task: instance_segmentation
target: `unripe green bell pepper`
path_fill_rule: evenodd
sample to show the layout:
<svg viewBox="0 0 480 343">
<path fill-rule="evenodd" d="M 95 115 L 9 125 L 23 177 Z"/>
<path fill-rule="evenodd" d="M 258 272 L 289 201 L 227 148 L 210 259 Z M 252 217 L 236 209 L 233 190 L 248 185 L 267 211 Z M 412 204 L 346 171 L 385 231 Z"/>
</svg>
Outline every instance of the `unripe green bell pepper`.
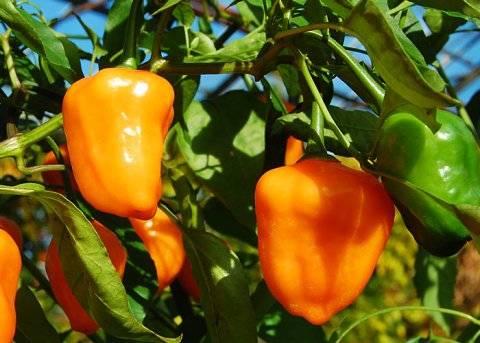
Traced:
<svg viewBox="0 0 480 343">
<path fill-rule="evenodd" d="M 456 206 L 469 205 L 480 206 L 480 150 L 474 136 L 460 117 L 443 110 L 436 110 L 436 120 L 441 128 L 434 132 L 412 113 L 400 112 L 388 115 L 380 129 L 377 144 L 377 169 L 390 177 L 383 177 L 382 181 L 403 217 L 406 226 L 420 245 L 432 254 L 439 256 L 448 256 L 456 253 L 469 238 L 469 229 L 455 210 Z"/>
</svg>

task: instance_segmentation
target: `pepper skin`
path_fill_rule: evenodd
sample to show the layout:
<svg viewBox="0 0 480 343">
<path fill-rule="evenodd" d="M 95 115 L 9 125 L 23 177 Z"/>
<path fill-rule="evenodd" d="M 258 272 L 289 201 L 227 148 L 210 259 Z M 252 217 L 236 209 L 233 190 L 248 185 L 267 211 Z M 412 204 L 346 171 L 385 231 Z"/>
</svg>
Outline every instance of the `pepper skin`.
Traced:
<svg viewBox="0 0 480 343">
<path fill-rule="evenodd" d="M 287 140 L 286 150 L 285 155 L 285 165 L 291 165 L 297 162 L 303 155 L 304 154 L 303 141 L 299 140 L 292 136 L 289 136 Z"/>
<path fill-rule="evenodd" d="M 16 319 L 15 300 L 22 264 L 20 252 L 16 243 L 10 235 L 5 231 L 0 228 L 0 266 L 1 270 L 0 291 L 0 342 L 12 342 L 16 331 Z"/>
<path fill-rule="evenodd" d="M 53 190 L 57 191 L 62 194 L 65 194 L 63 181 L 62 172 L 58 171 L 45 171 L 47 172 L 42 172 L 42 176 L 45 183 L 53 188 Z M 66 167 L 71 169 L 70 159 L 68 149 L 66 143 L 58 147 L 63 158 Z M 43 165 L 53 165 L 59 163 L 53 151 L 50 151 L 45 154 Z M 79 189 L 72 172 L 69 169 L 68 173 L 69 179 L 72 185 L 72 189 L 78 191 Z"/>
<path fill-rule="evenodd" d="M 380 129 L 377 146 L 377 167 L 379 171 L 407 181 L 428 194 L 412 189 L 397 181 L 384 177 L 382 181 L 395 202 L 404 220 L 406 226 L 420 245 L 432 254 L 439 256 L 448 256 L 456 253 L 469 240 L 469 231 L 452 210 L 438 202 L 433 197 L 437 198 L 446 204 L 455 205 L 461 204 L 480 205 L 480 150 L 472 133 L 460 118 L 449 112 L 437 109 L 436 120 L 441 126 L 434 134 L 425 124 L 411 113 L 399 112 L 388 116 Z"/>
<path fill-rule="evenodd" d="M 20 251 L 23 247 L 23 239 L 21 230 L 17 223 L 10 219 L 3 216 L 0 216 L 0 228 L 7 232 L 13 238 L 17 245 Z"/>
<path fill-rule="evenodd" d="M 138 235 L 143 242 L 155 265 L 157 276 L 159 292 L 168 286 L 177 276 L 180 271 L 185 260 L 186 255 L 184 249 L 181 231 L 161 209 L 158 209 L 155 215 L 152 219 L 146 221 L 130 218 L 130 222 Z"/>
<path fill-rule="evenodd" d="M 62 107 L 65 131 L 73 172 L 82 196 L 98 210 L 120 216 L 147 220 L 154 216 L 161 193 L 161 162 L 164 146 L 164 140 L 173 119 L 173 109 L 174 91 L 169 82 L 163 78 L 151 72 L 116 68 L 107 68 L 90 77 L 75 82 L 68 90 L 64 98 Z"/>
<path fill-rule="evenodd" d="M 73 294 L 69 286 L 62 270 L 58 250 L 55 242 L 53 239 L 47 250 L 45 265 L 46 272 L 49 278 L 52 290 L 59 304 L 66 314 L 70 322 L 71 328 L 76 331 L 89 335 L 93 334 L 99 329 L 99 325 L 93 320 L 83 308 Z M 123 278 L 127 256 L 126 251 L 115 234 L 97 221 L 93 221 L 92 224 L 96 230 L 105 246 L 110 258 L 120 277 Z"/>
<path fill-rule="evenodd" d="M 264 174 L 257 183 L 255 194 L 255 206 L 258 228 L 258 247 L 261 267 L 265 281 L 272 294 L 289 313 L 303 317 L 311 323 L 317 325 L 325 323 L 335 314 L 355 301 L 368 282 L 390 234 L 394 218 L 394 205 L 379 181 L 369 174 L 343 166 L 340 162 L 317 159 L 304 159 L 293 165 L 273 169 Z"/>
</svg>

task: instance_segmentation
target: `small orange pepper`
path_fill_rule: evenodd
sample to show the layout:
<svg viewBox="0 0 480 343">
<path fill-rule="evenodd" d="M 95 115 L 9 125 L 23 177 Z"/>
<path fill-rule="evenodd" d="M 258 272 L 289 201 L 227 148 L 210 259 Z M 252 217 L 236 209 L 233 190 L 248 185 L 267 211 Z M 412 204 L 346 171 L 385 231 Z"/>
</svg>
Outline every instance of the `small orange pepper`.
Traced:
<svg viewBox="0 0 480 343">
<path fill-rule="evenodd" d="M 161 193 L 161 163 L 164 146 L 164 140 L 173 119 L 173 109 L 174 93 L 173 88 L 167 80 L 149 71 L 118 68 L 106 68 L 92 76 L 84 78 L 74 83 L 65 94 L 62 106 L 65 133 L 74 176 L 83 197 L 98 210 L 120 216 L 147 220 L 154 216 Z"/>
<path fill-rule="evenodd" d="M 130 218 L 130 222 L 138 235 L 143 242 L 155 265 L 158 283 L 159 292 L 169 285 L 176 278 L 184 263 L 186 255 L 184 249 L 181 231 L 161 209 L 158 209 L 155 215 L 152 219 L 144 221 L 138 219 Z"/>
</svg>

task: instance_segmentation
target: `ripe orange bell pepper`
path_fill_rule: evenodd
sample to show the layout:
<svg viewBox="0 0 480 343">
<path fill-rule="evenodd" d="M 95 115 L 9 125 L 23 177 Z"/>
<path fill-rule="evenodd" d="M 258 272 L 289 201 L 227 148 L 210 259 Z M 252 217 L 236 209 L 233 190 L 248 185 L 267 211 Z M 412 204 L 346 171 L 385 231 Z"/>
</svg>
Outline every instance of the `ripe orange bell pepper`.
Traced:
<svg viewBox="0 0 480 343">
<path fill-rule="evenodd" d="M 155 215 L 152 219 L 146 221 L 130 218 L 130 222 L 138 235 L 143 242 L 155 265 L 158 283 L 159 292 L 169 285 L 177 276 L 180 271 L 185 260 L 186 255 L 184 249 L 181 231 L 161 209 L 158 209 Z"/>
<path fill-rule="evenodd" d="M 258 244 L 260 263 L 266 283 L 272 294 L 283 306 L 291 314 L 303 317 L 312 323 L 318 325 L 327 322 L 332 316 L 352 303 L 360 294 L 369 280 L 389 236 L 394 221 L 394 205 L 379 181 L 369 174 L 343 166 L 340 162 L 315 159 L 307 159 L 290 166 L 280 167 L 269 171 L 262 176 L 258 182 L 255 193 L 255 208 L 258 226 Z"/>
<path fill-rule="evenodd" d="M 62 106 L 64 126 L 73 172 L 80 191 L 84 198 L 98 210 L 120 216 L 147 220 L 154 216 L 161 193 L 161 162 L 164 146 L 164 140 L 173 119 L 173 111 L 174 91 L 169 82 L 163 78 L 151 72 L 118 68 L 107 68 L 90 77 L 83 78 L 72 85 L 65 95 Z"/>
<path fill-rule="evenodd" d="M 52 240 L 46 254 L 45 265 L 46 272 L 49 278 L 52 290 L 59 304 L 63 309 L 69 320 L 73 330 L 89 335 L 93 334 L 99 329 L 99 325 L 89 316 L 75 297 L 68 284 L 61 267 L 60 258 L 56 244 L 54 240 Z M 92 223 L 104 245 L 116 270 L 121 278 L 123 278 L 127 256 L 126 251 L 115 234 L 97 221 L 93 221 Z"/>
<path fill-rule="evenodd" d="M 16 318 L 15 301 L 19 278 L 22 266 L 22 262 L 20 253 L 17 244 L 10 235 L 10 234 L 0 228 L 0 268 L 1 272 L 0 285 L 0 342 L 12 342 L 16 331 Z"/>
</svg>

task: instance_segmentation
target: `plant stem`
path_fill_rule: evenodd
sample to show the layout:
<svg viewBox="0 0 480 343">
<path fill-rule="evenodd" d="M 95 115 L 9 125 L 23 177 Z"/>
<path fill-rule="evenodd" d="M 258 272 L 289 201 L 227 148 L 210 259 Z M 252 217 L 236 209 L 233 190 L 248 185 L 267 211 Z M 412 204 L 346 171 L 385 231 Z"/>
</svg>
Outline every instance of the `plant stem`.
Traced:
<svg viewBox="0 0 480 343">
<path fill-rule="evenodd" d="M 319 91 L 309 71 L 304 57 L 299 50 L 293 50 L 300 70 L 313 96 L 315 101 L 318 105 L 323 116 L 325 121 L 335 134 L 341 143 L 345 148 L 348 151 L 356 158 L 361 158 L 361 154 L 358 150 L 354 148 L 349 140 L 345 136 L 337 125 L 327 108 Z M 321 141 L 323 141 L 323 131 L 322 133 L 318 133 Z M 319 128 L 311 127 L 315 130 Z"/>
<path fill-rule="evenodd" d="M 45 138 L 50 135 L 56 130 L 62 127 L 63 123 L 63 119 L 62 115 L 57 115 L 52 118 L 43 124 L 35 128 L 29 132 L 24 134 L 17 135 L 1 142 L 0 143 L 0 159 L 7 157 L 13 157 L 17 158 L 23 156 L 24 151 L 30 146 L 35 143 Z"/>
<path fill-rule="evenodd" d="M 385 91 L 348 51 L 332 37 L 328 36 L 327 39 L 327 45 L 339 56 L 340 56 L 350 69 L 357 77 L 362 83 L 371 95 L 375 102 L 375 107 L 380 111 L 383 101 L 385 95 Z M 321 36 L 319 33 L 310 32 L 311 35 Z"/>
<path fill-rule="evenodd" d="M 167 26 L 170 19 L 172 13 L 176 6 L 172 6 L 164 10 L 160 18 L 154 39 L 152 46 L 152 50 L 151 61 L 155 61 L 161 59 L 161 41 L 163 34 L 163 33 Z"/>
<path fill-rule="evenodd" d="M 30 258 L 28 258 L 22 251 L 21 253 L 22 263 L 23 265 L 32 275 L 38 282 L 42 288 L 50 297 L 56 301 L 55 299 L 56 299 L 50 286 L 50 284 L 47 278 L 41 273 L 37 267 Z"/>
<path fill-rule="evenodd" d="M 415 4 L 409 1 L 404 1 L 394 8 L 387 11 L 387 15 L 392 16 L 399 12 L 409 8 L 413 6 Z"/>
<path fill-rule="evenodd" d="M 300 27 L 281 32 L 274 37 L 274 40 L 277 41 L 287 38 L 296 36 L 305 32 L 316 30 L 320 30 L 331 29 L 339 31 L 355 36 L 355 33 L 351 30 L 340 24 L 334 23 L 319 23 L 315 24 L 309 25 L 302 27 Z"/>
<path fill-rule="evenodd" d="M 356 327 L 366 321 L 373 317 L 397 311 L 419 311 L 434 312 L 438 312 L 455 316 L 460 317 L 480 326 L 480 320 L 472 316 L 459 311 L 443 308 L 436 308 L 420 306 L 399 306 L 385 309 L 369 314 L 351 324 L 338 338 L 335 342 L 337 343 L 341 341 L 346 335 Z"/>
<path fill-rule="evenodd" d="M 175 63 L 162 59 L 160 60 L 153 61 L 149 68 L 153 73 L 162 74 L 191 75 L 214 74 L 250 74 L 254 75 L 254 62 L 250 61 L 246 62 L 223 62 L 201 63 Z"/>
<path fill-rule="evenodd" d="M 122 56 L 120 66 L 131 69 L 137 69 L 136 52 L 137 33 L 136 30 L 136 20 L 139 14 L 143 2 L 140 0 L 133 0 L 130 14 L 128 18 L 127 29 L 125 38 L 124 43 Z"/>
<path fill-rule="evenodd" d="M 11 48 L 9 42 L 9 38 L 11 33 L 11 29 L 9 27 L 4 34 L 0 35 L 1 44 L 4 51 L 6 67 L 8 72 L 12 87 L 12 89 L 20 89 L 22 86 L 15 69 L 14 62 L 11 52 Z"/>
</svg>

